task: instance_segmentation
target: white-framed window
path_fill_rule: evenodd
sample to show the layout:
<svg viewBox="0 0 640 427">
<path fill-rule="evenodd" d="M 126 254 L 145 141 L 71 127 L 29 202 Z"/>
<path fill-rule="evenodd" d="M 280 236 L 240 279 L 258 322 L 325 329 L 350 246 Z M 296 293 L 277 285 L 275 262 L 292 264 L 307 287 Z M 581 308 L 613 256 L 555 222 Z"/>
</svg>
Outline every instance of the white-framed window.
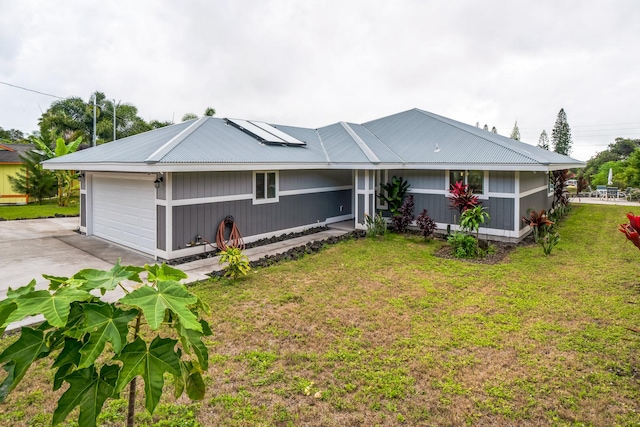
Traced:
<svg viewBox="0 0 640 427">
<path fill-rule="evenodd" d="M 554 194 L 555 188 L 555 184 L 554 179 L 553 172 L 547 172 L 546 175 L 547 184 L 548 188 L 548 196 L 552 196 Z"/>
<path fill-rule="evenodd" d="M 381 209 L 384 210 L 388 209 L 388 205 L 386 201 L 381 200 L 378 196 L 385 192 L 380 186 L 380 184 L 385 184 L 389 182 L 388 174 L 388 170 L 376 170 L 376 187 L 375 191 L 376 205 L 377 209 Z"/>
<path fill-rule="evenodd" d="M 279 176 L 277 171 L 255 171 L 253 179 L 253 204 L 272 203 L 279 201 Z"/>
<path fill-rule="evenodd" d="M 449 170 L 449 181 L 447 190 L 449 190 L 451 185 L 457 182 L 462 182 L 470 187 L 475 195 L 484 195 L 486 186 L 486 176 L 485 171 L 477 170 Z"/>
</svg>

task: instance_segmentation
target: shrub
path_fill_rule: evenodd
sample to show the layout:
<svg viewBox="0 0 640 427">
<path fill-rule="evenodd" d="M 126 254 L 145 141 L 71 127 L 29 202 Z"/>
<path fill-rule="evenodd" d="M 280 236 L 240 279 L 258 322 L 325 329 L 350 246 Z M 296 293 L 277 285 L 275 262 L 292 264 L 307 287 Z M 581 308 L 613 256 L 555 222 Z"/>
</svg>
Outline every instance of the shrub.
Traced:
<svg viewBox="0 0 640 427">
<path fill-rule="evenodd" d="M 568 170 L 558 170 L 553 172 L 554 188 L 554 199 L 552 205 L 555 211 L 559 207 L 568 205 L 569 201 L 567 197 L 566 190 L 566 182 L 568 178 Z"/>
<path fill-rule="evenodd" d="M 384 184 L 380 184 L 380 186 L 383 191 L 378 196 L 379 199 L 387 203 L 390 212 L 392 216 L 398 215 L 403 203 L 403 200 L 410 186 L 407 181 L 400 177 L 393 176 L 391 182 Z"/>
<path fill-rule="evenodd" d="M 417 225 L 425 239 L 429 236 L 434 232 L 436 228 L 436 224 L 434 220 L 429 216 L 426 209 L 423 209 L 422 213 L 417 217 L 416 222 Z"/>
<path fill-rule="evenodd" d="M 364 223 L 367 229 L 367 237 L 374 237 L 383 236 L 387 230 L 387 225 L 386 220 L 381 213 L 376 214 L 378 215 L 371 216 L 365 213 Z"/>
<path fill-rule="evenodd" d="M 404 233 L 409 225 L 410 225 L 414 218 L 413 211 L 414 213 L 414 202 L 413 195 L 409 195 L 404 201 L 400 209 L 398 214 L 392 217 L 392 227 L 396 232 L 400 233 Z"/>
<path fill-rule="evenodd" d="M 477 240 L 473 236 L 463 233 L 452 233 L 448 238 L 448 243 L 452 246 L 453 252 L 455 257 L 460 258 L 472 258 L 478 255 L 478 249 Z"/>
<path fill-rule="evenodd" d="M 479 204 L 478 196 L 474 195 L 472 190 L 468 185 L 461 182 L 456 182 L 450 186 L 450 191 L 451 195 L 449 197 L 451 208 L 456 209 L 462 214 L 466 210 L 474 207 Z"/>
<path fill-rule="evenodd" d="M 540 238 L 540 244 L 542 245 L 545 256 L 550 255 L 554 247 L 557 245 L 560 240 L 560 235 L 556 232 L 548 232 L 545 236 Z"/>
<path fill-rule="evenodd" d="M 220 252 L 220 258 L 219 263 L 222 264 L 226 262 L 228 264 L 224 269 L 224 275 L 233 279 L 237 279 L 238 277 L 246 275 L 251 270 L 248 257 L 241 252 L 240 248 L 230 247 L 225 250 Z"/>
<path fill-rule="evenodd" d="M 529 218 L 522 217 L 522 221 L 532 228 L 535 243 L 539 243 L 539 238 L 548 232 L 548 228 L 554 224 L 553 222 L 549 220 L 544 209 L 540 210 L 542 211 L 537 212 L 533 210 L 529 212 Z"/>
<path fill-rule="evenodd" d="M 477 205 L 477 206 L 467 209 L 463 212 L 460 218 L 460 225 L 462 229 L 470 233 L 475 231 L 477 239 L 480 225 L 485 223 L 485 220 L 490 220 L 489 214 L 486 212 L 484 207 Z"/>
</svg>

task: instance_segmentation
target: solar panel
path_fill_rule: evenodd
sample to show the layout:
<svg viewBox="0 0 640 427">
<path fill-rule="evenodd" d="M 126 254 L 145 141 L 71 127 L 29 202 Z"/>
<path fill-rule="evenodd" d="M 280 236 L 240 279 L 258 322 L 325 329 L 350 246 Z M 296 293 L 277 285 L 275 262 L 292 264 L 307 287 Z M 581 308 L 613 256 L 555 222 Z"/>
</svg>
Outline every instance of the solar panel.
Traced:
<svg viewBox="0 0 640 427">
<path fill-rule="evenodd" d="M 251 123 L 265 131 L 272 134 L 277 137 L 285 141 L 289 145 L 306 145 L 306 143 L 295 138 L 268 124 L 263 122 L 251 121 Z"/>
<path fill-rule="evenodd" d="M 242 130 L 244 130 L 249 133 L 256 137 L 263 142 L 279 144 L 286 144 L 286 141 L 278 137 L 273 134 L 268 132 L 252 123 L 248 121 L 239 119 L 226 119 L 230 122 Z"/>
</svg>

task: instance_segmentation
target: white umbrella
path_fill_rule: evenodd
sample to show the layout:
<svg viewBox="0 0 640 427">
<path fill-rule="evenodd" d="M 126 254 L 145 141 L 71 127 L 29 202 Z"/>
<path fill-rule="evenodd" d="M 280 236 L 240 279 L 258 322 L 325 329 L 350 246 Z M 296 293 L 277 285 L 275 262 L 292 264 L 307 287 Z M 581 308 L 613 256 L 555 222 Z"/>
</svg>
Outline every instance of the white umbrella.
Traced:
<svg viewBox="0 0 640 427">
<path fill-rule="evenodd" d="M 612 185 L 613 183 L 613 175 L 612 168 L 610 168 L 608 176 L 608 185 Z"/>
</svg>

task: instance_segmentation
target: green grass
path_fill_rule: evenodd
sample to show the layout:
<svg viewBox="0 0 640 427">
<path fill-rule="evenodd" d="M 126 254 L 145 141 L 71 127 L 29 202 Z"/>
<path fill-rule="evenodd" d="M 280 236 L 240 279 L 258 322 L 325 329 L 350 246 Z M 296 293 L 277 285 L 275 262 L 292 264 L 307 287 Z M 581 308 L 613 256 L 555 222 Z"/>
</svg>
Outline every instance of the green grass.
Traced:
<svg viewBox="0 0 640 427">
<path fill-rule="evenodd" d="M 170 387 L 153 417 L 139 410 L 140 425 L 309 426 L 376 425 L 581 426 L 640 425 L 640 335 L 627 329 L 640 327 L 640 252 L 616 230 L 629 207 L 578 205 L 558 227 L 562 239 L 550 256 L 545 257 L 540 246 L 520 246 L 499 264 L 486 265 L 436 257 L 436 253 L 446 243 L 436 240 L 425 243 L 421 237 L 390 235 L 383 238 L 348 241 L 325 249 L 321 253 L 256 271 L 237 281 L 211 280 L 191 288 L 211 306 L 210 322 L 214 335 L 207 339 L 211 359 L 205 400 L 195 405 L 173 399 Z M 54 407 L 56 394 L 49 393 L 52 373 L 44 362 L 37 365 L 0 408 L 0 423 L 19 426 L 38 425 Z M 104 410 L 102 426 L 121 425 L 125 402 L 116 400 Z M 6 347 L 11 339 L 3 339 L 0 348 Z"/>
<path fill-rule="evenodd" d="M 59 207 L 55 199 L 44 201 L 42 205 L 36 203 L 32 203 L 25 205 L 12 205 L 0 206 L 0 219 L 8 220 L 23 219 L 28 219 L 47 218 L 57 216 L 75 216 L 79 215 L 79 205 L 78 198 L 71 198 L 69 206 L 68 207 Z"/>
</svg>

